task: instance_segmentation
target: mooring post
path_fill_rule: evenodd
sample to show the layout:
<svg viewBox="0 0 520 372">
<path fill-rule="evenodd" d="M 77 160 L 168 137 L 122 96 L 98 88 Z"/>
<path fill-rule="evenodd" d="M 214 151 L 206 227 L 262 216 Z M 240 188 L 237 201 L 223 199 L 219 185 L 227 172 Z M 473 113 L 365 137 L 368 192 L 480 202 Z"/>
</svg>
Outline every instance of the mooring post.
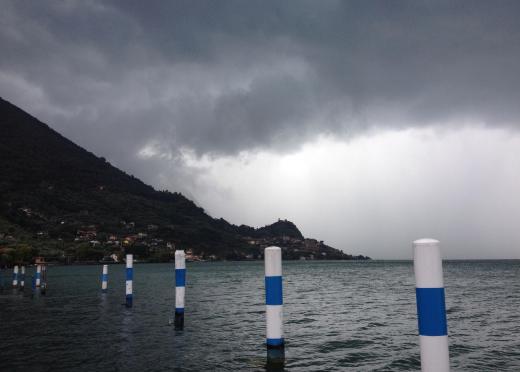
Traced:
<svg viewBox="0 0 520 372">
<path fill-rule="evenodd" d="M 185 251 L 181 250 L 176 250 L 175 253 L 175 311 L 174 326 L 179 329 L 183 329 L 184 324 L 185 292 L 186 276 Z"/>
<path fill-rule="evenodd" d="M 132 307 L 133 303 L 133 255 L 131 254 L 127 254 L 126 257 L 126 307 Z"/>
<path fill-rule="evenodd" d="M 36 287 L 40 287 L 41 281 L 41 265 L 37 263 L 36 268 L 35 285 Z"/>
<path fill-rule="evenodd" d="M 24 290 L 25 282 L 25 266 L 21 266 L 20 284 L 19 288 L 21 289 L 19 290 Z"/>
<path fill-rule="evenodd" d="M 18 285 L 18 280 L 19 266 L 17 265 L 15 265 L 13 269 L 13 273 L 12 284 L 13 288 L 16 288 Z"/>
<path fill-rule="evenodd" d="M 447 326 L 442 264 L 440 252 L 439 241 L 432 239 L 421 239 L 413 242 L 414 267 L 416 283 L 416 294 L 418 321 L 420 340 L 421 370 L 425 372 L 446 372 L 450 370 Z"/>
<path fill-rule="evenodd" d="M 266 304 L 266 342 L 267 348 L 284 348 L 283 327 L 283 304 L 282 281 L 282 273 L 281 248 L 272 246 L 265 248 L 264 254 L 265 268 L 265 282 Z"/>
<path fill-rule="evenodd" d="M 102 270 L 102 292 L 106 293 L 107 292 L 108 282 L 108 265 L 104 264 Z"/>
</svg>

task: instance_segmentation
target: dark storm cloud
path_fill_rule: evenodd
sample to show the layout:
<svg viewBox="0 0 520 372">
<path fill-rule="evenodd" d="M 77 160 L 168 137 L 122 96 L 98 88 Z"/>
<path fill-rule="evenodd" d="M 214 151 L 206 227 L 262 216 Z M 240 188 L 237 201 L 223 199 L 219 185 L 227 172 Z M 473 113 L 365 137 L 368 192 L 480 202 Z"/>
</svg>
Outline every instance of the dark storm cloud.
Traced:
<svg viewBox="0 0 520 372">
<path fill-rule="evenodd" d="M 180 148 L 189 148 L 199 154 L 235 154 L 244 150 L 267 148 L 281 150 L 294 147 L 319 134 L 352 135 L 369 128 L 397 128 L 472 121 L 486 125 L 518 126 L 520 108 L 520 44 L 519 3 L 515 1 L 486 2 L 356 1 L 185 1 L 165 2 L 119 1 L 113 2 L 91 1 L 43 2 L 3 1 L 0 17 L 0 94 L 36 114 L 76 141 L 131 168 L 134 155 L 149 144 L 156 144 L 169 159 L 178 159 Z"/>
</svg>

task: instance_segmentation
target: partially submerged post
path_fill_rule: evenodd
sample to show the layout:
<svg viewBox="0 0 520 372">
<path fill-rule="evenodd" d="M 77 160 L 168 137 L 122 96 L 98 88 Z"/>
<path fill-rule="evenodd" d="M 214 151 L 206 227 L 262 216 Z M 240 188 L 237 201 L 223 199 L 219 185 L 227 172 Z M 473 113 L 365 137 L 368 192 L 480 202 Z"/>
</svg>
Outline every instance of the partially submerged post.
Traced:
<svg viewBox="0 0 520 372">
<path fill-rule="evenodd" d="M 44 257 L 38 256 L 40 257 L 35 257 L 36 271 L 36 287 L 41 287 L 43 282 L 45 284 L 42 289 L 43 292 L 45 292 L 45 287 L 46 285 L 44 276 L 45 274 L 44 270 L 46 269 L 45 266 L 45 261 Z"/>
<path fill-rule="evenodd" d="M 182 250 L 176 250 L 175 253 L 175 311 L 174 326 L 179 329 L 182 329 L 184 324 L 185 291 L 186 277 L 185 252 Z"/>
<path fill-rule="evenodd" d="M 102 292 L 106 293 L 107 292 L 108 282 L 108 265 L 104 264 L 102 270 Z"/>
<path fill-rule="evenodd" d="M 13 275 L 12 284 L 13 288 L 16 288 L 18 285 L 18 280 L 19 266 L 17 265 L 15 265 L 13 271 Z"/>
<path fill-rule="evenodd" d="M 40 287 L 41 281 L 41 265 L 37 263 L 36 268 L 35 285 L 36 287 Z"/>
<path fill-rule="evenodd" d="M 25 266 L 21 266 L 21 271 L 19 287 L 20 290 L 24 290 L 25 282 Z"/>
<path fill-rule="evenodd" d="M 265 270 L 266 315 L 266 342 L 267 348 L 284 348 L 283 327 L 283 304 L 282 281 L 282 272 L 281 249 L 275 246 L 266 248 L 264 252 Z"/>
<path fill-rule="evenodd" d="M 442 265 L 439 245 L 439 241 L 432 239 L 421 239 L 413 242 L 414 260 L 414 267 L 416 282 L 416 294 L 418 321 L 420 340 L 421 368 L 423 372 L 446 372 L 450 370 L 446 315 Z"/>
<path fill-rule="evenodd" d="M 126 257 L 126 307 L 132 307 L 133 303 L 133 255 L 131 254 L 127 254 Z"/>
</svg>

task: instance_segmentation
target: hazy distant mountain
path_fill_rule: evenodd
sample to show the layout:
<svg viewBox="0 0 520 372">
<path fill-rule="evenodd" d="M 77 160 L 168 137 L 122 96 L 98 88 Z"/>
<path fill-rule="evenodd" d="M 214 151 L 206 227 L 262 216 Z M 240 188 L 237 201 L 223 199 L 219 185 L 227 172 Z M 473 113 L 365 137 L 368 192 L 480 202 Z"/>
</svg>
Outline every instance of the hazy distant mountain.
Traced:
<svg viewBox="0 0 520 372">
<path fill-rule="evenodd" d="M 28 253 L 17 253 L 13 249 L 22 246 L 33 255 L 39 253 L 62 260 L 66 257 L 73 260 L 94 260 L 115 252 L 131 251 L 145 259 L 167 260 L 174 248 L 190 249 L 195 256 L 233 259 L 258 258 L 264 246 L 273 243 L 286 244 L 284 255 L 290 259 L 312 255 L 316 258 L 347 258 L 352 257 L 318 242 L 314 254 L 310 253 L 313 240 L 306 240 L 296 226 L 290 221 L 280 220 L 271 225 L 257 229 L 245 225 L 235 226 L 222 219 L 213 219 L 199 207 L 179 193 L 156 190 L 113 166 L 103 158 L 98 157 L 70 141 L 35 118 L 0 97 L 0 247 L 1 253 L 27 258 Z"/>
</svg>

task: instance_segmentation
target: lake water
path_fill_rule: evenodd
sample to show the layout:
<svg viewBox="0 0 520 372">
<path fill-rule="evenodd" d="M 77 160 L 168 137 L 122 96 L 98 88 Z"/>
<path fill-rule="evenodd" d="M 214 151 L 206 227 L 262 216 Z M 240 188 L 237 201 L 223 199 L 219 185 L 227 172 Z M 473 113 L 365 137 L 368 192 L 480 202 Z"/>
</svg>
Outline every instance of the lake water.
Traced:
<svg viewBox="0 0 520 372">
<path fill-rule="evenodd" d="M 48 273 L 49 288 L 46 295 L 32 295 L 29 284 L 23 294 L 6 288 L 0 294 L 0 371 L 195 371 L 211 370 L 234 371 L 261 371 L 275 368 L 266 363 L 263 262 L 224 262 L 220 263 L 187 263 L 186 311 L 184 331 L 177 331 L 172 325 L 174 299 L 173 264 L 138 264 L 134 266 L 134 308 L 124 308 L 124 265 L 109 266 L 109 291 L 105 294 L 100 293 L 101 266 L 74 266 L 50 267 Z M 285 366 L 286 371 L 373 371 L 396 371 L 420 369 L 413 271 L 412 263 L 383 261 L 363 262 L 284 262 Z M 449 261 L 444 263 L 447 310 L 452 370 L 471 371 L 520 371 L 520 261 Z M 4 272 L 4 281 L 8 286 L 10 272 Z M 35 271 L 31 267 L 28 277 Z"/>
</svg>

